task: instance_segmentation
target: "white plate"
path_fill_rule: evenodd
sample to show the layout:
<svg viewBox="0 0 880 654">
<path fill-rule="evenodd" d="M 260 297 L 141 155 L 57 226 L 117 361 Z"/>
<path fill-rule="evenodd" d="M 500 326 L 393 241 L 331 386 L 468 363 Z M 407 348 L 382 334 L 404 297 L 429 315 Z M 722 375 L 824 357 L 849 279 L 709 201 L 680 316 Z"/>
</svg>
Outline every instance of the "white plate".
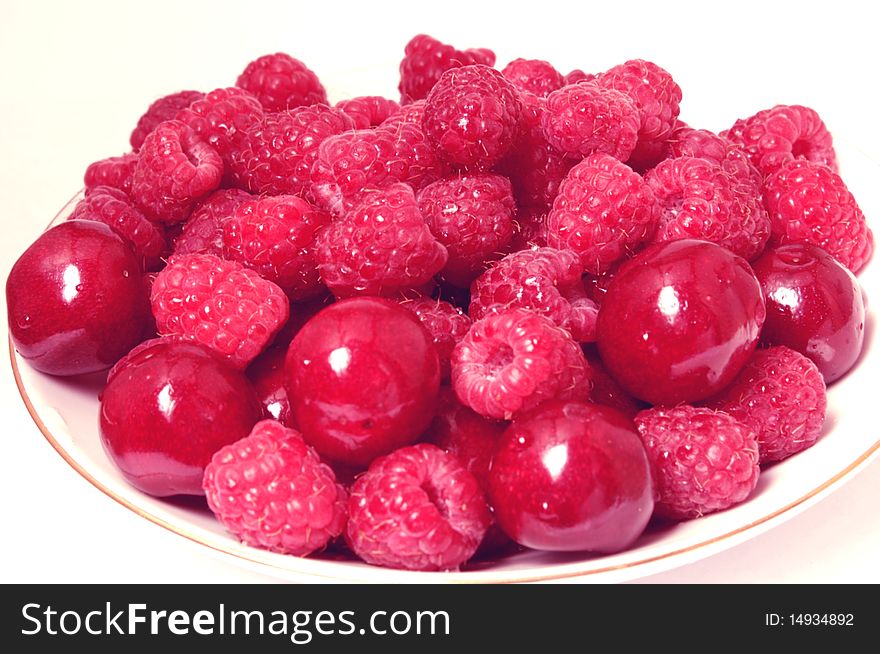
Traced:
<svg viewBox="0 0 880 654">
<path fill-rule="evenodd" d="M 145 495 L 127 484 L 104 454 L 98 434 L 98 394 L 104 379 L 101 375 L 74 382 L 37 373 L 10 348 L 13 371 L 23 399 L 36 424 L 58 453 L 78 472 L 101 491 L 144 518 L 242 564 L 286 580 L 300 581 L 473 583 L 554 580 L 613 582 L 629 580 L 681 566 L 748 540 L 806 509 L 850 478 L 880 452 L 880 432 L 873 414 L 880 377 L 880 351 L 873 334 L 877 313 L 874 305 L 880 297 L 880 263 L 873 261 L 858 277 L 870 300 L 865 349 L 858 367 L 829 389 L 829 410 L 823 437 L 812 448 L 763 471 L 757 489 L 749 501 L 726 511 L 660 529 L 650 528 L 630 550 L 609 556 L 521 552 L 498 560 L 476 564 L 461 572 L 419 573 L 383 569 L 351 561 L 279 555 L 245 546 L 227 533 L 198 499 L 162 500 Z M 880 194 L 876 194 L 880 168 L 850 144 L 836 143 L 843 176 L 869 220 L 880 213 Z M 54 223 L 66 217 L 79 195 L 60 212 Z"/>
</svg>

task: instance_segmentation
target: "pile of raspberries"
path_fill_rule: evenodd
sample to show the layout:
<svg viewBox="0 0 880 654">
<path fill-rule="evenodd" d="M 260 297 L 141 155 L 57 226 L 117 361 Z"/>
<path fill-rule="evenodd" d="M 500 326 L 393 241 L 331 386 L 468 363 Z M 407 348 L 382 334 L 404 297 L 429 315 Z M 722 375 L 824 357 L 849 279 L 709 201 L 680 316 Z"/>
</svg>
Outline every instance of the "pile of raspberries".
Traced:
<svg viewBox="0 0 880 654">
<path fill-rule="evenodd" d="M 785 457 L 818 439 L 825 416 L 825 386 L 809 359 L 784 347 L 760 350 L 746 371 L 766 392 L 743 393 L 737 406 L 651 408 L 627 395 L 604 370 L 593 346 L 603 293 L 619 264 L 650 244 L 681 239 L 709 240 L 752 262 L 768 247 L 797 241 L 816 244 L 856 274 L 870 258 L 874 241 L 858 206 L 839 176 L 831 136 L 815 110 L 784 104 L 760 111 L 719 133 L 689 126 L 678 118 L 682 89 L 661 66 L 636 58 L 594 75 L 577 70 L 564 74 L 545 61 L 516 59 L 500 69 L 491 49 L 458 50 L 423 34 L 408 42 L 400 68 L 399 99 L 368 95 L 331 103 L 315 72 L 287 53 L 268 54 L 248 64 L 233 86 L 204 92 L 180 91 L 153 101 L 130 135 L 131 152 L 92 163 L 85 173 L 85 195 L 74 216 L 107 222 L 129 239 L 143 263 L 145 284 L 151 285 L 158 335 L 173 333 L 205 343 L 255 379 L 278 368 L 263 358 L 288 343 L 311 315 L 338 299 L 369 295 L 397 301 L 417 314 L 438 349 L 444 382 L 434 423 L 422 441 L 375 460 L 367 470 L 348 471 L 321 460 L 298 432 L 283 394 L 249 437 L 218 452 L 204 475 L 208 504 L 228 529 L 246 543 L 295 556 L 348 548 L 371 564 L 427 570 L 457 569 L 477 553 L 510 545 L 484 506 L 478 516 L 456 516 L 456 504 L 479 495 L 491 462 L 493 441 L 518 413 L 548 399 L 580 397 L 627 413 L 644 439 L 669 453 L 685 445 L 720 477 L 731 476 L 720 496 L 700 499 L 677 467 L 658 481 L 658 515 L 681 521 L 745 500 L 755 486 L 758 464 Z M 182 324 L 161 301 L 162 292 L 188 275 L 209 284 L 251 285 L 265 309 L 251 313 L 236 334 L 224 335 L 218 314 L 205 313 L 199 324 Z M 543 330 L 554 348 L 533 353 L 535 378 L 490 389 L 468 378 L 467 357 L 505 329 L 517 333 L 526 348 L 530 334 Z M 237 494 L 249 494 L 250 514 L 299 524 L 294 505 L 324 512 L 315 529 L 263 529 L 259 520 L 225 514 Z M 797 405 L 807 432 L 798 446 L 779 442 L 785 431 L 767 417 L 809 396 L 811 405 Z M 716 434 L 747 441 L 755 456 L 728 466 L 713 458 L 710 441 Z M 439 495 L 448 499 L 446 511 L 423 511 L 410 522 L 398 513 Z M 282 504 L 273 505 L 273 487 L 292 476 L 301 481 Z M 229 487 L 219 483 L 237 465 L 252 472 L 249 484 Z M 410 505 L 380 497 L 395 492 L 408 494 Z"/>
</svg>

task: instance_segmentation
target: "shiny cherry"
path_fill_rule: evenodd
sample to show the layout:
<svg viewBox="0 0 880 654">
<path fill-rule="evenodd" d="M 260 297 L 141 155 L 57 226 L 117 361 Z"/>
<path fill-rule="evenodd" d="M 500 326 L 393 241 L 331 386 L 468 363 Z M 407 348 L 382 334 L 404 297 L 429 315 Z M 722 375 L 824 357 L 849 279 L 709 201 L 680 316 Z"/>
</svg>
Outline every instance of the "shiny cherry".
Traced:
<svg viewBox="0 0 880 654">
<path fill-rule="evenodd" d="M 816 246 L 800 243 L 778 246 L 769 250 L 753 264 L 767 304 L 767 317 L 762 334 L 762 342 L 771 345 L 784 345 L 800 352 L 814 361 L 828 384 L 845 374 L 856 362 L 862 349 L 865 329 L 865 309 L 862 292 L 854 275 L 831 255 Z"/>
<path fill-rule="evenodd" d="M 262 416 L 261 407 L 249 382 L 242 373 L 233 369 L 203 346 L 169 337 L 145 342 L 136 348 L 112 369 L 101 397 L 100 434 L 106 452 L 131 484 L 150 495 L 167 496 L 179 494 L 202 495 L 203 470 L 217 450 L 248 435 L 252 427 Z"/>
<path fill-rule="evenodd" d="M 94 221 L 74 220 L 61 223 L 45 232 L 25 251 L 13 266 L 7 280 L 6 289 L 10 333 L 17 351 L 36 369 L 50 374 L 67 376 L 106 370 L 142 339 L 149 314 L 149 306 L 138 259 L 128 244 L 108 226 Z"/>
<path fill-rule="evenodd" d="M 274 346 L 269 348 L 261 354 L 247 367 L 246 374 L 254 388 L 267 416 L 277 420 L 286 426 L 296 428 L 291 418 L 290 406 L 285 385 L 285 363 L 287 350 L 286 346 Z"/>
<path fill-rule="evenodd" d="M 439 359 L 430 337 L 415 315 L 393 302 L 372 297 L 342 300 L 325 308 L 302 327 L 290 344 L 286 362 L 287 389 L 293 418 L 306 439 L 322 456 L 339 463 L 362 467 L 368 465 L 374 458 L 417 440 L 433 417 L 440 381 Z"/>
<path fill-rule="evenodd" d="M 598 315 L 597 343 L 601 357 L 609 373 L 633 396 L 653 404 L 673 405 L 708 398 L 730 383 L 751 355 L 758 341 L 766 312 L 759 283 L 747 262 L 723 247 L 705 241 L 681 240 L 653 245 L 621 266 L 608 288 Z"/>
<path fill-rule="evenodd" d="M 653 512 L 653 487 L 646 453 L 630 419 L 614 409 L 589 403 L 550 401 L 520 417 L 503 434 L 495 452 L 489 475 L 489 498 L 499 525 L 515 542 L 539 550 L 614 552 L 630 546 L 643 531 Z"/>
</svg>

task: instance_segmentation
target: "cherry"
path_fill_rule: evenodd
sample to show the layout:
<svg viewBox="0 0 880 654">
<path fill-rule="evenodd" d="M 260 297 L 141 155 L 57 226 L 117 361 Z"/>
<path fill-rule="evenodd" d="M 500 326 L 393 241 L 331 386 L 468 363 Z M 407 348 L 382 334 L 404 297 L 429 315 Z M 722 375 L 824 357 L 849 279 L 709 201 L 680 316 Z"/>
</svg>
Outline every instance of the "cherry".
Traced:
<svg viewBox="0 0 880 654">
<path fill-rule="evenodd" d="M 653 510 L 653 490 L 647 456 L 631 420 L 616 410 L 599 405 L 575 402 L 551 401 L 540 406 L 513 422 L 503 435 L 496 449 L 489 475 L 489 496 L 498 524 L 514 540 L 522 545 L 540 550 L 614 552 L 631 545 L 646 527 Z"/>
<path fill-rule="evenodd" d="M 106 370 L 142 339 L 149 314 L 148 299 L 142 281 L 138 258 L 128 244 L 108 226 L 94 221 L 72 220 L 60 224 L 43 233 L 21 256 L 14 265 L 7 280 L 6 289 L 10 332 L 17 351 L 36 369 L 49 374 L 68 376 Z"/>
<path fill-rule="evenodd" d="M 241 372 L 235 370 L 203 346 L 170 336 L 145 342 L 136 348 L 112 369 L 101 397 L 100 434 L 106 452 L 130 483 L 144 492 L 157 497 L 179 494 L 202 495 L 203 470 L 217 450 L 248 435 L 254 424 L 262 418 L 261 406 L 250 384 Z"/>
<path fill-rule="evenodd" d="M 747 262 L 723 247 L 705 241 L 681 240 L 653 245 L 621 266 L 608 288 L 598 315 L 597 342 L 601 358 L 610 374 L 633 396 L 653 404 L 675 405 L 704 399 L 721 390 L 731 382 L 749 358 L 758 342 L 766 311 L 759 283 Z"/>
<path fill-rule="evenodd" d="M 865 310 L 862 292 L 854 275 L 831 255 L 816 246 L 803 243 L 794 243 L 770 249 L 754 263 L 755 273 L 761 285 L 767 306 L 767 317 L 762 334 L 762 342 L 771 345 L 785 345 L 812 359 L 828 384 L 840 378 L 854 365 L 860 354 L 864 340 Z"/>
<path fill-rule="evenodd" d="M 439 359 L 430 337 L 415 315 L 393 302 L 373 297 L 363 297 L 339 301 L 322 310 L 300 330 L 291 342 L 286 361 L 286 384 L 293 417 L 307 441 L 323 456 L 336 462 L 361 467 L 368 465 L 374 458 L 417 440 L 433 417 L 440 381 Z"/>
<path fill-rule="evenodd" d="M 290 407 L 285 384 L 285 363 L 287 347 L 275 346 L 267 349 L 254 360 L 247 368 L 246 375 L 251 382 L 263 407 L 265 413 L 286 426 L 295 428 L 290 413 Z"/>
</svg>

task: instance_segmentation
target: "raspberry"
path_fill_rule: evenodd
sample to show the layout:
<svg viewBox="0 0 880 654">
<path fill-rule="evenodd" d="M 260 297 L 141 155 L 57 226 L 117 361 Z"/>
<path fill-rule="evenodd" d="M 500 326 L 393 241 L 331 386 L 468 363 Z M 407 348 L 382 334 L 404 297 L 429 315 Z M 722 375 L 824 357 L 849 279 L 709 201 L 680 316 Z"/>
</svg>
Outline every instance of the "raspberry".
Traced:
<svg viewBox="0 0 880 654">
<path fill-rule="evenodd" d="M 546 219 L 547 213 L 538 209 L 528 208 L 519 212 L 515 231 L 510 247 L 511 252 L 548 246 L 547 238 Z"/>
<path fill-rule="evenodd" d="M 742 148 L 728 139 L 707 130 L 694 129 L 680 122 L 670 135 L 666 145 L 668 158 L 675 158 L 684 156 L 704 158 L 720 166 L 729 174 L 734 175 L 744 180 L 749 180 L 755 185 L 756 193 L 760 192 L 763 181 L 763 176 L 751 162 L 748 156 Z"/>
<path fill-rule="evenodd" d="M 289 307 L 288 300 L 280 288 L 238 263 L 203 254 L 187 254 L 170 256 L 167 266 L 157 275 L 153 285 L 150 301 L 160 335 L 176 334 L 206 346 L 218 353 L 237 368 L 243 368 L 261 352 L 288 318 Z"/>
<path fill-rule="evenodd" d="M 474 323 L 465 337 L 454 349 L 452 359 L 452 384 L 460 401 L 481 415 L 506 420 L 549 399 L 571 399 L 587 395 L 590 385 L 589 370 L 580 347 L 566 330 L 556 326 L 549 318 L 522 308 L 512 308 L 493 313 Z"/>
<path fill-rule="evenodd" d="M 439 355 L 442 377 L 445 381 L 450 378 L 450 361 L 454 347 L 467 333 L 472 323 L 471 319 L 459 308 L 445 301 L 433 299 L 429 297 L 402 300 L 401 305 L 413 312 L 419 319 L 430 335 Z"/>
<path fill-rule="evenodd" d="M 728 414 L 681 404 L 674 408 L 653 408 L 639 413 L 635 419 L 635 424 L 644 444 L 651 466 L 657 499 L 654 515 L 674 520 L 690 519 L 727 508 L 745 500 L 756 487 L 760 470 L 758 463 L 758 446 L 753 432 Z"/>
<path fill-rule="evenodd" d="M 446 247 L 449 257 L 442 273 L 444 279 L 454 285 L 466 287 L 482 272 L 491 261 L 500 258 L 513 236 L 516 205 L 509 180 L 503 176 L 485 173 L 471 175 L 447 177 L 430 184 L 418 193 L 418 204 L 430 230 L 437 240 Z"/>
<path fill-rule="evenodd" d="M 547 317 L 560 327 L 567 329 L 576 340 L 585 342 L 595 340 L 595 328 L 598 309 L 595 303 L 588 298 L 581 279 L 582 267 L 576 253 L 544 247 L 511 253 L 494 265 L 473 282 L 469 312 L 472 319 L 479 320 L 490 314 L 516 307 L 529 309 Z"/>
<path fill-rule="evenodd" d="M 131 190 L 131 184 L 134 167 L 137 160 L 137 153 L 128 153 L 121 156 L 112 157 L 94 162 L 88 166 L 84 175 L 84 185 L 87 190 L 100 186 L 107 186 L 122 190 L 128 195 Z"/>
<path fill-rule="evenodd" d="M 191 103 L 204 97 L 204 92 L 190 91 L 182 91 L 161 97 L 153 102 L 139 120 L 130 137 L 130 143 L 134 151 L 138 151 L 142 146 L 148 134 L 161 123 L 175 118 L 179 110 L 188 107 Z"/>
<path fill-rule="evenodd" d="M 693 157 L 681 157 L 662 161 L 645 176 L 662 208 L 655 242 L 695 238 L 710 241 L 725 247 L 748 260 L 752 260 L 762 253 L 770 237 L 770 220 L 751 181 L 729 173 L 720 166 L 704 159 Z"/>
<path fill-rule="evenodd" d="M 85 198 L 77 204 L 69 219 L 94 220 L 111 226 L 130 243 L 142 263 L 143 270 L 154 269 L 160 265 L 160 257 L 164 253 L 166 245 L 164 236 L 160 227 L 148 221 L 140 210 L 135 207 L 127 195 L 121 190 L 107 186 L 97 186 L 87 191 Z"/>
<path fill-rule="evenodd" d="M 178 121 L 170 120 L 160 124 L 147 136 L 139 152 L 132 179 L 132 197 L 149 218 L 165 223 L 181 222 L 188 217 L 195 202 L 218 187 L 223 173 L 223 163 L 217 152 L 186 125 Z"/>
<path fill-rule="evenodd" d="M 530 60 L 518 58 L 512 61 L 502 70 L 502 74 L 521 91 L 526 91 L 540 97 L 546 97 L 549 93 L 566 85 L 565 77 L 548 62 L 543 60 Z"/>
<path fill-rule="evenodd" d="M 639 111 L 628 96 L 617 90 L 600 87 L 594 82 L 581 82 L 558 89 L 548 96 L 545 110 L 541 118 L 542 129 L 549 143 L 565 156 L 583 158 L 595 152 L 606 153 L 622 161 L 626 161 L 632 153 L 637 143 L 640 121 Z"/>
<path fill-rule="evenodd" d="M 400 64 L 400 80 L 398 88 L 401 94 L 401 103 L 405 104 L 425 98 L 440 77 L 442 73 L 452 68 L 476 64 L 493 66 L 495 62 L 495 54 L 489 49 L 471 49 L 460 51 L 427 35 L 421 34 L 412 38 L 405 47 L 405 55 Z"/>
<path fill-rule="evenodd" d="M 565 85 L 569 85 L 584 81 L 591 81 L 595 79 L 596 75 L 587 73 L 579 69 L 574 69 L 564 76 Z"/>
<path fill-rule="evenodd" d="M 356 129 L 365 129 L 378 126 L 391 116 L 397 113 L 400 109 L 400 105 L 394 101 L 381 96 L 360 96 L 336 102 L 335 108 L 348 115 L 353 120 Z"/>
<path fill-rule="evenodd" d="M 227 164 L 230 160 L 230 151 L 234 149 L 243 132 L 251 128 L 263 118 L 263 109 L 258 100 L 251 93 L 236 87 L 216 89 L 178 112 L 175 118 L 185 123 L 218 152 Z"/>
<path fill-rule="evenodd" d="M 267 112 L 278 112 L 301 106 L 327 103 L 326 91 L 315 74 L 302 62 L 284 53 L 276 53 L 263 56 L 249 63 L 236 80 L 236 86 L 252 93 Z"/>
<path fill-rule="evenodd" d="M 427 97 L 424 119 L 424 130 L 429 140 L 435 147 L 440 158 L 459 168 L 475 170 L 490 168 L 510 150 L 516 135 L 522 109 L 517 90 L 500 72 L 485 65 L 471 65 L 444 72 Z"/>
<path fill-rule="evenodd" d="M 663 144 L 672 131 L 679 112 L 679 104 L 682 98 L 681 89 L 666 70 L 649 61 L 635 59 L 616 66 L 596 76 L 595 81 L 600 87 L 617 90 L 625 94 L 631 99 L 638 111 L 640 123 L 636 147 L 630 156 L 632 166 L 645 169 L 656 163 L 662 156 Z"/>
<path fill-rule="evenodd" d="M 190 216 L 184 224 L 181 232 L 174 241 L 173 254 L 209 254 L 223 258 L 223 227 L 232 215 L 235 208 L 243 202 L 252 198 L 250 194 L 239 189 L 222 189 L 214 192 L 198 203 Z"/>
<path fill-rule="evenodd" d="M 589 156 L 571 169 L 560 185 L 559 192 L 547 217 L 547 241 L 551 247 L 569 249 L 578 255 L 584 270 L 596 276 L 607 272 L 613 264 L 636 251 L 653 236 L 660 213 L 660 207 L 650 186 L 628 166 L 607 154 L 597 153 Z"/>
<path fill-rule="evenodd" d="M 491 523 L 491 515 L 483 493 L 476 479 L 455 457 L 430 444 L 418 444 L 400 449 L 373 462 L 366 473 L 357 479 L 351 491 L 346 539 L 353 552 L 368 563 L 388 567 L 415 570 L 455 570 L 473 555 Z"/>
<path fill-rule="evenodd" d="M 366 195 L 364 201 L 341 219 L 328 226 L 318 237 L 317 259 L 321 278 L 337 297 L 356 295 L 393 295 L 399 291 L 426 283 L 443 268 L 447 260 L 446 250 L 431 234 L 419 210 L 411 187 L 400 182 Z"/>
<path fill-rule="evenodd" d="M 873 235 L 858 204 L 840 177 L 825 165 L 803 160 L 795 160 L 783 165 L 766 179 L 763 191 L 764 202 L 772 224 L 772 240 L 776 243 L 807 242 L 824 249 L 854 273 L 858 272 L 871 257 L 873 250 Z"/>
<path fill-rule="evenodd" d="M 433 149 L 426 140 L 420 126 L 402 122 L 390 126 L 352 131 L 330 137 L 321 142 L 311 173 L 311 194 L 319 204 L 338 216 L 343 215 L 363 200 L 364 194 L 396 182 L 407 182 L 417 188 L 433 170 L 436 164 Z"/>
<path fill-rule="evenodd" d="M 547 140 L 541 126 L 541 118 L 546 105 L 546 100 L 530 93 L 522 92 L 521 97 L 523 110 L 519 133 L 509 154 L 499 162 L 496 170 L 510 178 L 513 185 L 515 195 L 521 207 L 549 208 L 557 194 L 560 183 L 577 160 L 562 156 Z"/>
<path fill-rule="evenodd" d="M 711 407 L 729 414 L 747 426 L 756 434 L 761 463 L 780 461 L 813 445 L 821 434 L 825 418 L 827 403 L 825 382 L 815 363 L 805 356 L 785 346 L 756 351 L 734 382 L 721 394 L 707 403 Z"/>
<path fill-rule="evenodd" d="M 319 104 L 264 115 L 263 119 L 242 134 L 238 147 L 231 152 L 229 169 L 236 185 L 254 193 L 274 195 L 283 194 L 301 195 L 309 189 L 311 169 L 317 156 L 318 148 L 325 138 L 352 129 L 354 125 L 353 120 L 341 111 Z"/>
<path fill-rule="evenodd" d="M 826 165 L 836 170 L 836 159 L 831 136 L 818 114 L 810 108 L 797 105 L 778 105 L 770 109 L 763 110 L 748 118 L 737 120 L 732 127 L 720 134 L 744 149 L 757 169 L 766 177 L 782 165 L 794 159 L 803 159 Z"/>
<path fill-rule="evenodd" d="M 203 485 L 209 507 L 224 526 L 245 544 L 285 554 L 304 556 L 321 549 L 344 531 L 348 497 L 343 487 L 337 483 L 334 473 L 305 442 L 297 431 L 287 428 L 274 420 L 263 420 L 255 425 L 248 436 L 219 450 L 205 469 Z"/>
<path fill-rule="evenodd" d="M 315 240 L 317 232 L 330 222 L 330 215 L 296 196 L 281 195 L 247 200 L 237 205 L 232 215 L 223 225 L 223 245 L 225 257 L 238 262 L 254 270 L 264 278 L 275 283 L 293 300 L 309 299 L 320 293 L 322 288 L 315 259 Z"/>
<path fill-rule="evenodd" d="M 423 122 L 424 112 L 426 100 L 422 99 L 401 106 L 399 110 L 388 116 L 381 126 L 389 127 L 402 123 L 411 123 L 421 127 Z"/>
</svg>

